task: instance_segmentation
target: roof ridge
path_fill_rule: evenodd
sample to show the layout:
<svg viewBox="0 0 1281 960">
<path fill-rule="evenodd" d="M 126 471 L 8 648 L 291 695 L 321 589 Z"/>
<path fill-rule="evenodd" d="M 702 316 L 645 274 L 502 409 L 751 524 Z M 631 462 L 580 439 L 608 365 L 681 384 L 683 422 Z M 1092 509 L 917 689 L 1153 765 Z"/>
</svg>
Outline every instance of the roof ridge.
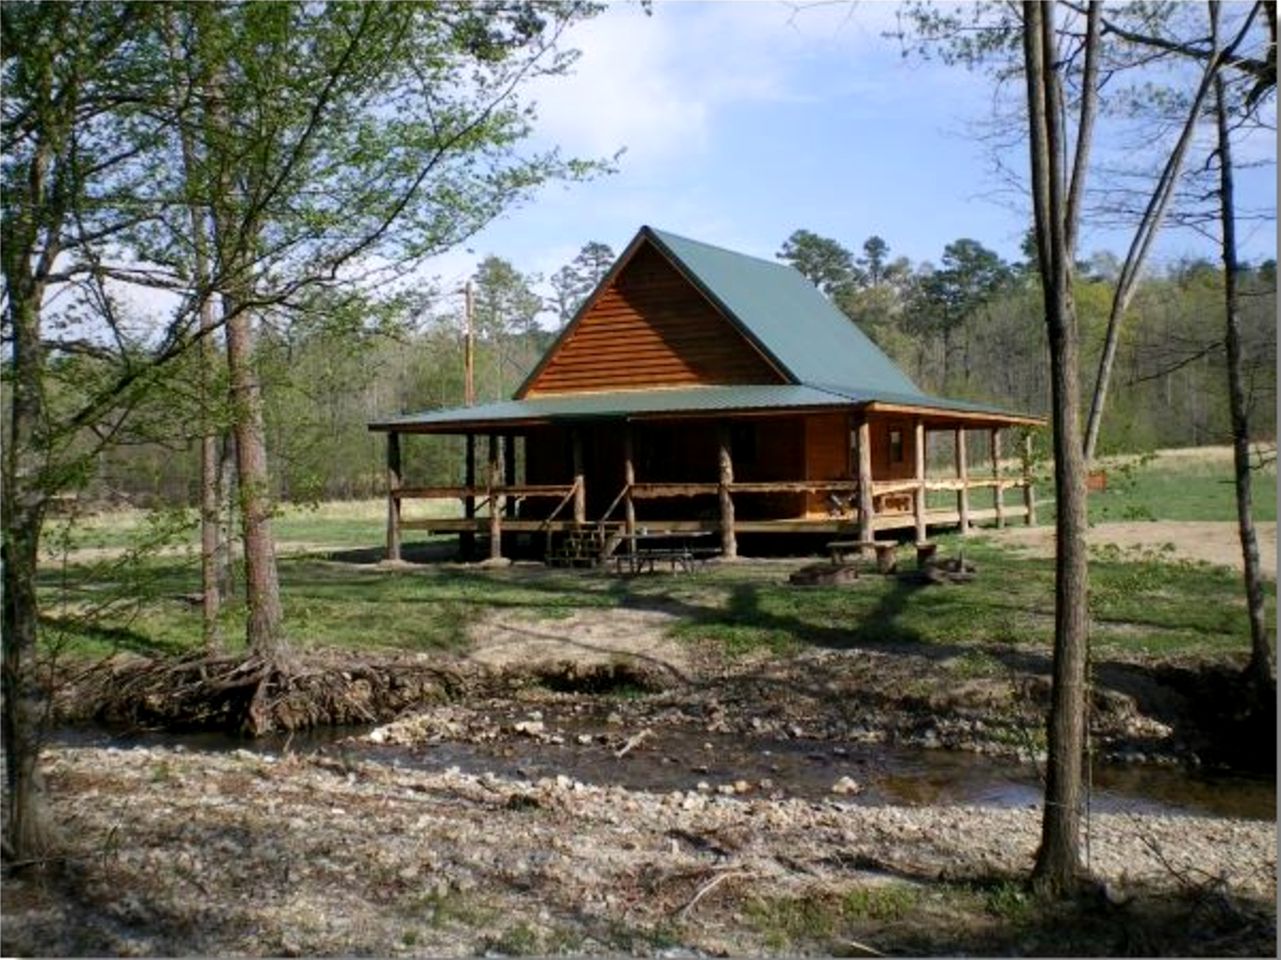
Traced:
<svg viewBox="0 0 1281 960">
<path fill-rule="evenodd" d="M 649 225 L 644 225 L 641 230 L 647 231 L 661 239 L 670 238 L 742 259 L 754 261 L 761 264 L 786 271 L 800 273 L 790 264 L 746 253 L 703 241 Z"/>
</svg>

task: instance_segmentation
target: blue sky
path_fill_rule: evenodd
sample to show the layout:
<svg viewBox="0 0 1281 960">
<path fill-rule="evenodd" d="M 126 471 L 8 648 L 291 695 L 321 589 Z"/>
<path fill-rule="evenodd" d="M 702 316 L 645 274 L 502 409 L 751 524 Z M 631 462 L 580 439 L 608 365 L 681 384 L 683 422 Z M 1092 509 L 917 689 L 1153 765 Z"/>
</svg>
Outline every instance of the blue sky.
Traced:
<svg viewBox="0 0 1281 960">
<path fill-rule="evenodd" d="M 898 43 L 881 35 L 896 24 L 893 3 L 657 2 L 650 17 L 635 3 L 612 4 L 598 17 L 575 28 L 569 42 L 583 51 L 572 76 L 541 82 L 534 92 L 539 105 L 539 137 L 579 156 L 606 156 L 625 146 L 618 172 L 585 185 L 552 186 L 484 230 L 467 247 L 428 263 L 425 271 L 452 285 L 467 275 L 479 257 L 493 252 L 525 270 L 551 274 L 589 240 L 605 241 L 619 251 L 643 223 L 758 255 L 772 256 L 792 230 L 802 226 L 856 248 L 873 232 L 887 239 L 892 254 L 936 262 L 946 242 L 970 236 L 1014 259 L 1028 219 L 994 170 L 988 148 L 975 137 L 976 128 L 992 116 L 994 93 L 990 77 L 900 55 Z M 1166 231 L 1155 252 L 1155 263 L 1215 253 L 1210 241 L 1189 231 Z M 1275 210 L 1275 166 L 1242 175 L 1238 190 L 1242 204 Z M 1276 224 L 1242 225 L 1242 255 L 1251 261 L 1276 256 Z M 1123 254 L 1128 235 L 1085 228 L 1081 255 L 1104 247 Z M 1246 145 L 1248 153 L 1275 161 L 1275 134 Z M 1134 147 L 1104 140 L 1099 150 Z M 1015 152 L 1009 160 L 1018 171 L 1027 163 Z"/>
</svg>

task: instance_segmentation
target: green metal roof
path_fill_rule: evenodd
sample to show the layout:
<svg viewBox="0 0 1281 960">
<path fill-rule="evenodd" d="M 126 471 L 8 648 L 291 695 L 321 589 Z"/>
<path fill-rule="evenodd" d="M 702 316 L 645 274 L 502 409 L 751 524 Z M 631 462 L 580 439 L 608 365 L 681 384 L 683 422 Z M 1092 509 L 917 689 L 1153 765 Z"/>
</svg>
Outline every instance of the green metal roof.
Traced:
<svg viewBox="0 0 1281 960">
<path fill-rule="evenodd" d="M 597 418 L 643 418 L 667 415 L 845 407 L 873 402 L 929 406 L 944 411 L 1002 417 L 1002 412 L 989 407 L 914 394 L 856 393 L 846 390 L 799 385 L 748 385 L 744 386 L 714 386 L 546 395 L 474 406 L 434 410 L 387 418 L 369 423 L 370 430 L 391 431 L 402 429 L 448 432 L 453 428 L 582 421 Z"/>
<path fill-rule="evenodd" d="M 645 226 L 641 232 L 651 238 L 764 351 L 797 383 L 808 384 L 834 384 L 860 392 L 881 392 L 917 396 L 922 403 L 929 399 L 860 329 L 817 290 L 815 286 L 791 266 L 745 255 Z"/>
<path fill-rule="evenodd" d="M 868 403 L 927 408 L 973 416 L 990 416 L 995 420 L 1034 422 L 1034 418 L 985 405 L 931 396 L 922 392 L 867 336 L 794 268 L 644 226 L 547 355 L 555 351 L 589 306 L 643 242 L 652 242 L 725 316 L 793 382 L 788 384 L 713 386 L 543 395 L 471 407 L 427 411 L 370 422 L 370 430 L 416 429 L 443 432 L 473 428 L 595 418 L 656 416 L 689 413 L 860 406 Z"/>
</svg>

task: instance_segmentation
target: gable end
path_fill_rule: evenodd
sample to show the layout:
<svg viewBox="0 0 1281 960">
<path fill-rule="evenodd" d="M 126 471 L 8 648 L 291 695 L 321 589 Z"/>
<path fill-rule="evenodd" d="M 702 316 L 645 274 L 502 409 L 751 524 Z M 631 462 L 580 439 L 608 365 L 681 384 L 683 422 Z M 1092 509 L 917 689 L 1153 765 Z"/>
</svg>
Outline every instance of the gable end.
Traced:
<svg viewBox="0 0 1281 960">
<path fill-rule="evenodd" d="M 751 340 L 642 232 L 517 393 L 517 397 L 576 392 L 712 385 L 777 384 L 791 382 Z"/>
</svg>

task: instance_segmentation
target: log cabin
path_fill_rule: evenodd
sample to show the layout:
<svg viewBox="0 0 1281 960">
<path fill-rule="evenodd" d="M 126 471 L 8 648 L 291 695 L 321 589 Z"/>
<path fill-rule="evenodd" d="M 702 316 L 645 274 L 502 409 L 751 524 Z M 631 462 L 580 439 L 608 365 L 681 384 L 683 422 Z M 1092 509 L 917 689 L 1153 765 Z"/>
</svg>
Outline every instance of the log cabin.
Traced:
<svg viewBox="0 0 1281 960">
<path fill-rule="evenodd" d="M 957 527 L 963 533 L 979 521 L 1035 523 L 1035 498 L 1025 455 L 1021 471 L 1002 470 L 1001 433 L 1043 426 L 1043 418 L 925 394 L 852 322 L 795 269 L 645 226 L 638 233 L 509 401 L 397 415 L 371 422 L 369 429 L 387 434 L 388 558 L 399 559 L 402 529 L 460 533 L 465 544 L 488 538 L 489 556 L 501 557 L 503 537 L 541 538 L 546 550 L 589 534 L 604 555 L 640 529 L 714 534 L 725 556 L 736 556 L 738 534 L 819 534 L 870 541 L 881 531 L 910 531 L 922 542 L 931 527 Z M 416 486 L 402 478 L 401 438 L 418 433 L 466 436 L 465 483 L 460 486 Z M 461 501 L 460 516 L 402 519 L 402 504 L 419 498 Z M 950 433 L 949 476 L 931 476 L 927 465 L 928 436 Z M 973 470 L 967 453 L 978 430 L 986 469 Z M 970 494 L 984 489 L 990 507 L 974 508 Z"/>
</svg>

